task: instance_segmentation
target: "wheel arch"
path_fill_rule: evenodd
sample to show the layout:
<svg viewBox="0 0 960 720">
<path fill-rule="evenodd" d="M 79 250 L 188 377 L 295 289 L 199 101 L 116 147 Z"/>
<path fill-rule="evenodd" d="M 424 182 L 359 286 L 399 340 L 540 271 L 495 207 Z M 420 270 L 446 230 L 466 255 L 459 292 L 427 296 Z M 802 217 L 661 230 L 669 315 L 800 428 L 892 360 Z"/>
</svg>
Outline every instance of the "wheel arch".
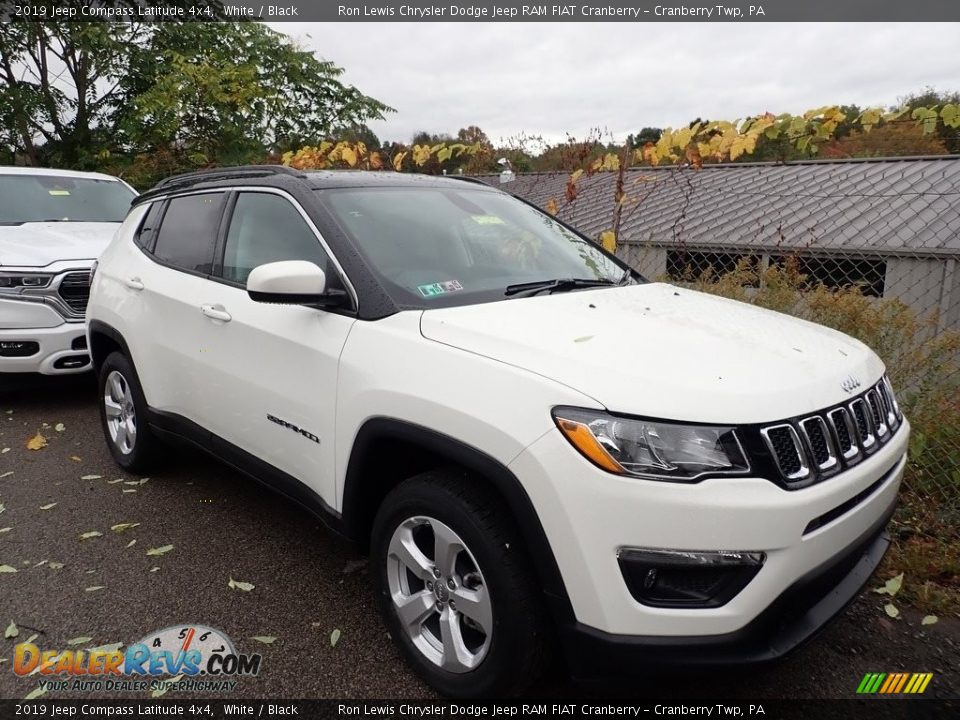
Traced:
<svg viewBox="0 0 960 720">
<path fill-rule="evenodd" d="M 105 359 L 111 352 L 120 351 L 133 363 L 133 360 L 126 342 L 121 333 L 113 327 L 99 320 L 90 320 L 88 326 L 89 349 L 93 371 L 98 374 Z"/>
<path fill-rule="evenodd" d="M 390 490 L 405 479 L 428 469 L 453 466 L 462 468 L 488 485 L 488 489 L 500 497 L 511 513 L 535 568 L 539 582 L 557 624 L 565 624 L 573 620 L 574 615 L 559 568 L 536 509 L 519 480 L 507 467 L 481 450 L 435 430 L 393 418 L 378 417 L 367 420 L 356 435 L 347 468 L 343 489 L 342 518 L 347 535 L 363 550 L 368 546 L 374 518 L 383 499 Z"/>
</svg>

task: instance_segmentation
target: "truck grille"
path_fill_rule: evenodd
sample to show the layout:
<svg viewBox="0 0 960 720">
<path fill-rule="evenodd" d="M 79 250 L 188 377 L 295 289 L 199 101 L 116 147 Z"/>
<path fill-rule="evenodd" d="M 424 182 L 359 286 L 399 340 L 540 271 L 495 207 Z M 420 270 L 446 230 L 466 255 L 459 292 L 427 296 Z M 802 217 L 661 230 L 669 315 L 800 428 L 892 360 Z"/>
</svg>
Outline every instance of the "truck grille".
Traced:
<svg viewBox="0 0 960 720">
<path fill-rule="evenodd" d="M 902 417 L 885 378 L 849 403 L 816 414 L 761 428 L 760 433 L 783 479 L 790 483 L 800 483 L 828 475 L 857 463 L 890 439 L 902 423 Z"/>
<path fill-rule="evenodd" d="M 89 272 L 73 272 L 64 276 L 58 288 L 58 294 L 77 316 L 85 314 L 90 292 L 90 283 Z"/>
</svg>

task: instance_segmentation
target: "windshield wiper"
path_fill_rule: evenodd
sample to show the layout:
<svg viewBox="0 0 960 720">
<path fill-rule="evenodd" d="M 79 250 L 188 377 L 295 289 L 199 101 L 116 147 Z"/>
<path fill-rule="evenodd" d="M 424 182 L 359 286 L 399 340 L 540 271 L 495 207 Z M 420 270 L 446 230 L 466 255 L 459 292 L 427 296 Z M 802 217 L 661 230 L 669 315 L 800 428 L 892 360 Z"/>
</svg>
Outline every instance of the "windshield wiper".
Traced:
<svg viewBox="0 0 960 720">
<path fill-rule="evenodd" d="M 515 284 L 507 286 L 504 293 L 505 296 L 531 296 L 543 292 L 565 292 L 582 288 L 611 286 L 618 285 L 616 281 L 605 279 L 573 278 L 560 278 L 554 279 Z"/>
</svg>

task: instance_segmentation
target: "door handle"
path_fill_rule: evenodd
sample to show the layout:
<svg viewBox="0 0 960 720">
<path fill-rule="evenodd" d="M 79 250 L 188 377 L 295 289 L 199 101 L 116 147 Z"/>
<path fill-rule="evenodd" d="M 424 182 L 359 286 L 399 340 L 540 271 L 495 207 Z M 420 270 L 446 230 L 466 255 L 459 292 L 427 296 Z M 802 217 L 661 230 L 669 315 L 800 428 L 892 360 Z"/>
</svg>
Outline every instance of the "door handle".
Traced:
<svg viewBox="0 0 960 720">
<path fill-rule="evenodd" d="M 125 282 L 126 287 L 135 290 L 140 291 L 144 289 L 144 285 L 139 277 L 131 277 L 133 278 L 128 278 Z"/>
<path fill-rule="evenodd" d="M 202 305 L 201 310 L 206 316 L 219 321 L 228 322 L 233 318 L 225 309 L 223 305 L 217 304 L 215 305 Z"/>
</svg>

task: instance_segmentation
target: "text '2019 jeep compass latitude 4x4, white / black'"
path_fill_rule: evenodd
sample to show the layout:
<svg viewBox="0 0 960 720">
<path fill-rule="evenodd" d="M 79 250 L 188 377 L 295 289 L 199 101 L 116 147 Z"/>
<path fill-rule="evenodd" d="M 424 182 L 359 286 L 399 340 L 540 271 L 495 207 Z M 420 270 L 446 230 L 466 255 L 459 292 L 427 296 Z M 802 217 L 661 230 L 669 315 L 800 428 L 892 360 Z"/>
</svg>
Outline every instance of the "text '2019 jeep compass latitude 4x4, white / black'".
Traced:
<svg viewBox="0 0 960 720">
<path fill-rule="evenodd" d="M 808 638 L 855 597 L 886 550 L 885 524 L 893 508 L 906 458 L 909 431 L 877 356 L 857 340 L 805 321 L 666 284 L 646 282 L 612 256 L 540 210 L 488 186 L 459 179 L 358 172 L 309 172 L 251 166 L 171 178 L 139 198 L 95 272 L 89 309 L 89 342 L 100 380 L 102 422 L 112 455 L 126 469 L 145 470 L 163 438 L 187 439 L 314 510 L 335 530 L 369 548 L 376 591 L 391 634 L 412 666 L 439 691 L 452 696 L 488 696 L 518 691 L 535 677 L 555 636 L 574 675 L 622 673 L 653 665 L 752 662 L 777 658 Z"/>
<path fill-rule="evenodd" d="M 90 267 L 111 239 L 125 216 L 136 193 L 124 182 L 108 175 L 26 167 L 0 167 L 0 380 L 12 373 L 70 374 L 89 370 L 91 366 L 86 344 L 84 318 L 89 289 Z"/>
</svg>

